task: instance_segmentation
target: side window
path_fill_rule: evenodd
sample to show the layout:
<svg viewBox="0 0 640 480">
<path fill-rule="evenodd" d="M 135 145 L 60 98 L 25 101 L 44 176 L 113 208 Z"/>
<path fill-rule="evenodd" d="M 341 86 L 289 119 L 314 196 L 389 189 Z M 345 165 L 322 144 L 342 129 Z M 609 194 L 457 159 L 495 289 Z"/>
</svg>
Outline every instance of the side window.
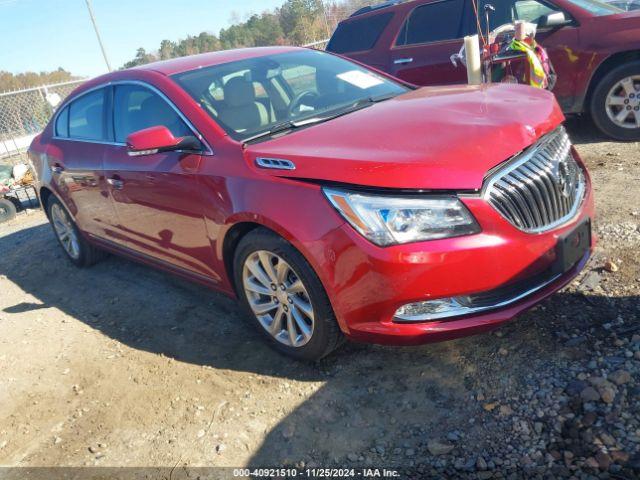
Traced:
<svg viewBox="0 0 640 480">
<path fill-rule="evenodd" d="M 540 3 L 535 0 L 517 0 L 515 3 L 515 13 L 518 20 L 525 20 L 525 21 L 537 24 L 540 18 L 556 11 L 552 8 L 546 5 Z"/>
<path fill-rule="evenodd" d="M 505 24 L 514 22 L 516 20 L 523 20 L 532 23 L 537 24 L 541 17 L 560 10 L 550 5 L 534 0 L 481 0 L 478 2 L 480 11 L 484 11 L 485 4 L 491 4 L 495 10 L 490 17 L 490 29 L 492 30 Z M 486 21 L 483 14 L 480 19 L 481 26 L 484 32 L 486 29 Z M 475 18 L 469 28 L 470 33 L 476 33 Z"/>
<path fill-rule="evenodd" d="M 69 125 L 68 129 L 69 137 L 78 139 L 102 141 L 106 139 L 104 116 L 105 89 L 100 89 L 81 96 L 70 104 L 69 109 Z"/>
<path fill-rule="evenodd" d="M 55 136 L 65 138 L 69 137 L 69 107 L 65 107 L 58 115 L 55 126 Z"/>
<path fill-rule="evenodd" d="M 373 16 L 368 16 L 359 20 L 348 21 L 339 24 L 330 41 L 327 46 L 327 50 L 335 53 L 345 53 L 369 50 L 374 47 L 377 41 L 384 31 L 394 14 L 389 12 Z"/>
<path fill-rule="evenodd" d="M 405 45 L 411 45 L 462 38 L 461 31 L 463 16 L 464 0 L 446 0 L 420 6 L 415 9 L 406 21 L 398 37 L 396 45 L 400 46 Z"/>
<path fill-rule="evenodd" d="M 514 8 L 514 0 L 478 0 L 478 10 L 484 12 L 485 6 L 488 4 L 492 5 L 494 9 L 490 16 L 490 30 L 494 30 L 496 28 L 505 24 L 510 23 L 517 19 Z M 485 14 L 480 17 L 480 22 L 483 32 L 487 30 Z M 477 32 L 475 17 L 473 18 L 472 35 Z"/>
<path fill-rule="evenodd" d="M 120 85 L 115 87 L 114 102 L 114 122 L 115 142 L 124 143 L 128 135 L 140 130 L 155 126 L 166 126 L 176 138 L 193 134 L 190 129 L 171 106 L 161 97 L 149 89 L 139 85 Z"/>
</svg>

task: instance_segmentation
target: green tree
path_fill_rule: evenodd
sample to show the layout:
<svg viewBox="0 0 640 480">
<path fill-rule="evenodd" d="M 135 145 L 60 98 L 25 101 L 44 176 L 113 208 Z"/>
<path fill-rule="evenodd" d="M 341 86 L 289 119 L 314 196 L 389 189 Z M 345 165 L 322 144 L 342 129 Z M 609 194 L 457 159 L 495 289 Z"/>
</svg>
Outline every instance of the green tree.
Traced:
<svg viewBox="0 0 640 480">
<path fill-rule="evenodd" d="M 134 59 L 128 62 L 124 66 L 124 68 L 129 68 L 148 63 L 158 60 L 156 56 L 152 54 L 148 54 L 144 48 L 140 47 L 137 51 L 136 56 Z"/>
<path fill-rule="evenodd" d="M 382 0 L 283 0 L 284 2 L 280 8 L 253 15 L 246 21 L 241 21 L 236 15 L 232 20 L 232 25 L 220 31 L 218 36 L 204 32 L 196 36 L 189 36 L 176 42 L 162 40 L 157 55 L 149 54 L 143 49 L 139 49 L 134 59 L 127 63 L 125 67 L 138 65 L 159 59 L 165 59 L 225 49 L 274 45 L 301 45 L 326 38 L 329 34 L 328 30 L 333 30 L 338 22 L 349 15 L 355 10 L 367 4 L 376 4 Z"/>
<path fill-rule="evenodd" d="M 280 22 L 281 27 L 288 41 L 295 45 L 301 45 L 316 40 L 320 39 L 327 35 L 323 27 L 323 6 L 320 0 L 286 0 L 279 12 Z"/>
<path fill-rule="evenodd" d="M 175 49 L 176 51 L 176 47 L 175 43 L 165 39 L 161 41 L 159 52 L 159 58 L 162 60 L 173 58 L 176 56 Z"/>
<path fill-rule="evenodd" d="M 69 72 L 60 67 L 56 70 L 51 72 L 27 72 L 16 74 L 0 70 L 0 92 L 10 91 L 63 82 L 69 81 L 79 78 L 74 76 Z"/>
</svg>

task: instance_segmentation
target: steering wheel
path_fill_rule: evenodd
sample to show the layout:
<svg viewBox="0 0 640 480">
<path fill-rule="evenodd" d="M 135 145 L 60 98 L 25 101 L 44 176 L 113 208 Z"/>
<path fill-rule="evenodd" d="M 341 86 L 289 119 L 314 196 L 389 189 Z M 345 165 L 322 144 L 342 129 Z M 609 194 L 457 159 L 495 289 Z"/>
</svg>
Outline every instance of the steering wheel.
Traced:
<svg viewBox="0 0 640 480">
<path fill-rule="evenodd" d="M 305 90 L 296 95 L 291 101 L 288 107 L 288 113 L 290 117 L 294 117 L 300 114 L 299 108 L 303 105 L 303 100 L 308 99 L 313 100 L 319 98 L 319 94 L 314 91 L 310 90 Z"/>
</svg>

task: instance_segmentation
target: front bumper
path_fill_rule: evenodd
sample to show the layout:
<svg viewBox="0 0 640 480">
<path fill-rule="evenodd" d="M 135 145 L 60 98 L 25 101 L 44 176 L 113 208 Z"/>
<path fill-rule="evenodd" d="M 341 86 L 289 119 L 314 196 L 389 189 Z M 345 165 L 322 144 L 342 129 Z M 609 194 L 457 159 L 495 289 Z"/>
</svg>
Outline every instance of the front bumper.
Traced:
<svg viewBox="0 0 640 480">
<path fill-rule="evenodd" d="M 330 247 L 325 252 L 321 278 L 327 290 L 342 330 L 353 340 L 383 344 L 410 345 L 445 340 L 482 332 L 495 327 L 531 307 L 569 283 L 582 269 L 588 260 L 595 241 L 591 242 L 591 250 L 569 269 L 559 274 L 544 276 L 557 262 L 557 244 L 560 239 L 594 216 L 594 201 L 590 182 L 587 177 L 587 191 L 577 214 L 569 221 L 556 229 L 538 234 L 523 233 L 508 222 L 480 196 L 472 196 L 461 198 L 484 229 L 476 235 L 381 248 L 369 243 L 346 224 L 331 233 Z M 400 322 L 394 316 L 398 309 L 407 304 L 451 297 L 467 296 L 488 299 L 491 292 L 509 292 L 483 304 L 483 308 L 464 315 L 426 321 Z M 535 286 L 535 278 L 544 279 Z M 523 285 L 520 291 L 512 287 Z"/>
</svg>

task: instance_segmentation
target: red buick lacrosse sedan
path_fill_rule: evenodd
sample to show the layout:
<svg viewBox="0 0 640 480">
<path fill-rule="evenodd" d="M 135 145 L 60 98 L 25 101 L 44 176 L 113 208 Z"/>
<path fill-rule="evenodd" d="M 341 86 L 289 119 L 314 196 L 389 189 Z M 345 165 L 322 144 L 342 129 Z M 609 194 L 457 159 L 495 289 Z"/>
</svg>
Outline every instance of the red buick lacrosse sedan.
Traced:
<svg viewBox="0 0 640 480">
<path fill-rule="evenodd" d="M 592 250 L 591 222 L 595 213 L 589 176 L 561 124 L 564 118 L 551 93 L 523 86 L 506 84 L 417 88 L 346 59 L 323 52 L 289 47 L 234 50 L 182 58 L 117 72 L 91 80 L 68 97 L 29 151 L 36 170 L 40 198 L 62 248 L 74 264 L 88 267 L 108 251 L 164 269 L 239 298 L 257 330 L 280 351 L 302 359 L 320 359 L 345 339 L 402 345 L 449 339 L 490 329 L 518 314 L 564 286 L 583 268 Z"/>
</svg>

